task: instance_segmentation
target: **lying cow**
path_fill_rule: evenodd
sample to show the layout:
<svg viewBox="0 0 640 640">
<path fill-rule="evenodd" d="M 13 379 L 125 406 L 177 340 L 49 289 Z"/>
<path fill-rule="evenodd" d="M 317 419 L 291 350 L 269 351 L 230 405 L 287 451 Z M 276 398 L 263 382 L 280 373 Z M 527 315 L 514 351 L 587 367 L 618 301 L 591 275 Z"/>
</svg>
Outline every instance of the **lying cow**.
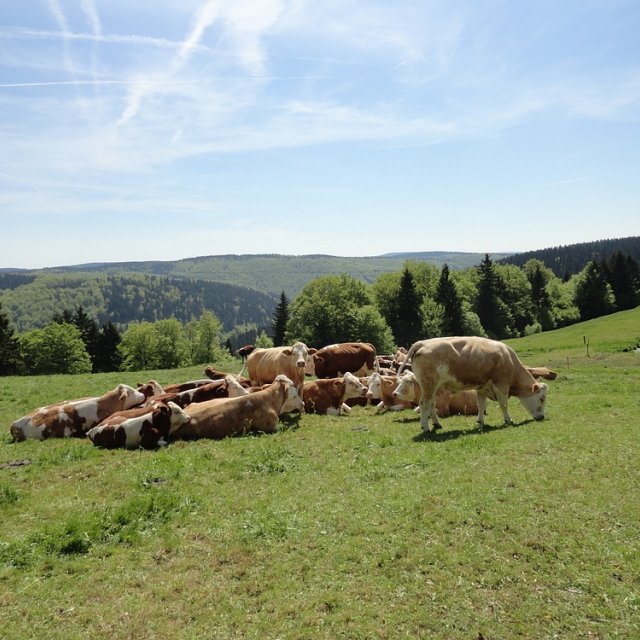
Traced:
<svg viewBox="0 0 640 640">
<path fill-rule="evenodd" d="M 10 428 L 10 433 L 15 441 L 21 441 L 27 438 L 32 438 L 41 440 L 53 437 L 83 437 L 89 429 L 117 411 L 133 407 L 145 401 L 144 394 L 125 384 L 119 384 L 115 389 L 99 397 L 86 398 L 58 403 L 42 407 L 15 421 Z"/>
<path fill-rule="evenodd" d="M 142 393 L 147 399 L 153 396 L 156 396 L 165 393 L 165 391 L 161 385 L 157 381 L 153 379 L 146 383 L 137 383 L 137 390 Z"/>
<path fill-rule="evenodd" d="M 398 380 L 397 376 L 388 376 L 375 372 L 369 377 L 367 397 L 372 404 L 377 400 L 376 408 L 377 412 L 382 412 L 389 409 L 398 411 L 409 408 L 413 408 L 418 405 L 414 402 L 401 400 L 394 397 L 394 392 L 398 385 Z"/>
<path fill-rule="evenodd" d="M 533 377 L 537 379 L 541 378 L 549 380 L 555 380 L 557 377 L 557 372 L 551 370 L 546 367 L 526 367 L 529 372 Z"/>
<path fill-rule="evenodd" d="M 475 389 L 478 395 L 478 421 L 482 429 L 488 399 L 496 400 L 500 405 L 506 424 L 512 423 L 507 406 L 509 396 L 516 396 L 536 420 L 542 420 L 544 416 L 547 385 L 537 382 L 510 347 L 502 342 L 474 336 L 437 338 L 415 342 L 409 350 L 405 362 L 412 363 L 414 373 L 422 391 L 420 402 L 422 430 L 426 433 L 430 432 L 429 419 L 433 421 L 433 430 L 441 427 L 435 408 L 436 394 L 443 388 L 450 390 Z"/>
<path fill-rule="evenodd" d="M 190 404 L 202 402 L 218 398 L 236 397 L 248 394 L 249 390 L 241 385 L 233 376 L 227 376 L 225 379 L 210 381 L 206 384 L 176 393 L 165 393 L 149 398 L 145 404 L 151 404 L 154 402 L 173 402 L 183 409 Z"/>
<path fill-rule="evenodd" d="M 464 390 L 453 392 L 443 387 L 436 393 L 436 411 L 438 416 L 442 418 L 449 417 L 453 415 L 473 415 L 478 413 L 478 398 L 475 390 Z M 399 378 L 398 383 L 392 395 L 396 402 L 408 402 L 418 409 L 422 393 L 414 373 L 406 370 Z"/>
<path fill-rule="evenodd" d="M 176 403 L 170 402 L 156 402 L 146 407 L 120 412 L 111 416 L 87 432 L 87 436 L 91 439 L 94 445 L 109 449 L 125 447 L 130 449 L 141 447 L 145 449 L 154 449 L 160 446 L 166 445 L 170 435 L 180 427 L 190 421 L 190 417 Z"/>
<path fill-rule="evenodd" d="M 228 436 L 239 435 L 249 432 L 259 432 L 272 433 L 277 431 L 280 415 L 290 412 L 303 410 L 303 403 L 295 384 L 285 376 L 279 375 L 274 382 L 263 389 L 242 397 L 231 398 L 224 400 L 215 400 L 189 405 L 185 411 L 191 418 L 191 422 L 180 427 L 174 435 L 175 438 L 189 439 L 202 438 L 220 439 Z"/>
<path fill-rule="evenodd" d="M 350 412 L 351 408 L 345 402 L 351 398 L 366 398 L 367 387 L 352 373 L 346 372 L 344 376 L 339 378 L 321 379 L 304 383 L 303 396 L 305 411 L 310 413 L 338 415 L 344 412 Z"/>
<path fill-rule="evenodd" d="M 278 375 L 283 375 L 293 381 L 297 388 L 299 395 L 302 395 L 308 350 L 307 346 L 301 342 L 297 342 L 290 347 L 257 348 L 247 357 L 246 366 L 252 386 L 258 386 L 273 382 Z"/>
<path fill-rule="evenodd" d="M 164 393 L 179 393 L 190 390 L 210 384 L 212 380 L 209 378 L 204 379 L 194 380 L 179 383 L 171 384 L 164 386 Z"/>
<path fill-rule="evenodd" d="M 240 375 L 236 375 L 226 372 L 220 371 L 211 366 L 207 366 L 204 371 L 204 374 L 208 376 L 209 381 L 214 380 L 212 381 L 224 379 L 228 376 L 232 375 L 237 381 L 245 387 L 249 387 L 251 383 L 249 378 L 244 377 Z"/>
<path fill-rule="evenodd" d="M 308 359 L 305 374 L 314 375 L 319 378 L 334 378 L 339 377 L 348 372 L 363 376 L 367 376 L 374 372 L 376 364 L 376 349 L 371 343 L 350 342 L 334 344 L 324 347 L 316 351 L 310 350 L 311 358 Z"/>
</svg>

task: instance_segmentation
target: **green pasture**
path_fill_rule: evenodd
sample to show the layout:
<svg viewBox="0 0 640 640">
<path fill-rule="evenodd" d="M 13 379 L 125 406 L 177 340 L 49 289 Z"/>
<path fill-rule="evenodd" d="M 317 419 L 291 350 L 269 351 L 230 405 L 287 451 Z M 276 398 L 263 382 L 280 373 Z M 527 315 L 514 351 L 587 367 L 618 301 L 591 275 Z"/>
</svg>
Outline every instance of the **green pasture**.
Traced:
<svg viewBox="0 0 640 640">
<path fill-rule="evenodd" d="M 154 377 L 162 383 L 201 377 L 201 368 L 176 371 L 0 379 L 0 637 L 4 639 L 176 639 L 413 638 L 470 640 L 640 638 L 640 394 L 640 354 L 632 350 L 640 335 L 639 309 L 556 331 L 509 342 L 527 364 L 552 366 L 560 375 L 549 383 L 547 419 L 534 423 L 514 398 L 509 403 L 515 426 L 503 426 L 499 408 L 491 402 L 485 431 L 479 432 L 472 417 L 443 419 L 444 429 L 430 439 L 421 436 L 418 415 L 409 411 L 379 415 L 369 406 L 342 417 L 304 415 L 286 420 L 279 434 L 214 441 L 178 442 L 158 451 L 101 450 L 82 440 L 11 443 L 7 429 L 13 420 L 45 402 L 101 393 L 124 381 L 131 384 Z M 238 361 L 219 367 L 239 371 Z M 589 357 L 582 336 L 589 337 Z"/>
</svg>

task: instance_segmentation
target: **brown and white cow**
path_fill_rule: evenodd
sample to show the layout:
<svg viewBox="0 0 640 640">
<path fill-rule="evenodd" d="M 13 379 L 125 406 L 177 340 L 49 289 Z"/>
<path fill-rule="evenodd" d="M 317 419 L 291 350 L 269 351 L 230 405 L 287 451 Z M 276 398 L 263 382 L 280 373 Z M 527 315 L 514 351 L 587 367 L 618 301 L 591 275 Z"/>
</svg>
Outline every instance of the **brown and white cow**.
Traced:
<svg viewBox="0 0 640 640">
<path fill-rule="evenodd" d="M 348 342 L 329 345 L 311 353 L 311 358 L 308 359 L 305 374 L 314 375 L 319 378 L 334 378 L 342 376 L 345 372 L 350 372 L 360 376 L 367 376 L 374 372 L 376 360 L 376 349 L 372 344 L 360 342 Z"/>
<path fill-rule="evenodd" d="M 148 406 L 141 408 L 118 412 L 91 429 L 86 433 L 94 445 L 106 448 L 137 448 L 152 449 L 166 445 L 171 434 L 181 426 L 189 422 L 190 418 L 183 409 L 173 402 L 155 402 Z"/>
<path fill-rule="evenodd" d="M 382 412 L 389 409 L 397 411 L 409 408 L 414 408 L 417 406 L 414 402 L 396 399 L 394 394 L 399 382 L 397 376 L 388 376 L 375 372 L 369 377 L 367 397 L 372 404 L 377 400 L 376 408 L 377 412 Z"/>
<path fill-rule="evenodd" d="M 242 386 L 234 377 L 229 375 L 225 379 L 210 381 L 204 385 L 176 393 L 165 393 L 155 396 L 150 397 L 145 404 L 150 405 L 155 402 L 173 402 L 182 408 L 184 408 L 190 404 L 202 402 L 218 398 L 238 397 L 249 393 L 249 389 Z"/>
<path fill-rule="evenodd" d="M 119 384 L 115 389 L 101 396 L 61 402 L 42 407 L 15 421 L 10 428 L 10 433 L 15 441 L 21 441 L 27 438 L 32 438 L 41 440 L 53 437 L 83 437 L 89 429 L 117 411 L 130 408 L 140 404 L 146 400 L 143 393 L 125 384 Z"/>
<path fill-rule="evenodd" d="M 303 396 L 305 411 L 309 413 L 337 415 L 346 412 L 350 412 L 351 408 L 345 403 L 350 398 L 366 398 L 367 387 L 352 373 L 348 372 L 342 377 L 316 380 L 304 383 Z"/>
<path fill-rule="evenodd" d="M 290 346 L 263 348 L 257 348 L 247 357 L 246 366 L 252 386 L 258 386 L 273 382 L 278 375 L 283 375 L 292 380 L 298 389 L 298 394 L 302 396 L 305 372 L 305 366 L 308 355 L 308 348 L 303 342 L 297 342 Z"/>
<path fill-rule="evenodd" d="M 429 419 L 433 421 L 433 430 L 441 427 L 435 408 L 435 397 L 442 388 L 454 391 L 465 389 L 476 389 L 478 396 L 478 422 L 482 428 L 488 399 L 496 400 L 500 405 L 506 424 L 512 423 L 507 406 L 509 396 L 516 396 L 536 421 L 544 418 L 547 385 L 537 382 L 510 347 L 502 342 L 476 336 L 435 338 L 414 343 L 407 354 L 406 361 L 412 363 L 414 373 L 422 391 L 420 403 L 422 428 L 425 433 L 430 432 Z"/>
<path fill-rule="evenodd" d="M 180 393 L 184 391 L 191 390 L 211 383 L 212 379 L 206 378 L 207 379 L 202 379 L 187 381 L 180 383 L 174 383 L 164 386 L 164 393 Z M 224 379 L 224 375 L 220 377 Z"/>
<path fill-rule="evenodd" d="M 436 411 L 438 416 L 443 418 L 455 415 L 474 415 L 478 413 L 478 396 L 475 390 L 467 389 L 454 392 L 442 387 L 436 394 Z M 404 371 L 398 379 L 398 383 L 392 395 L 396 402 L 409 402 L 418 410 L 422 392 L 414 373 L 410 371 Z"/>
<path fill-rule="evenodd" d="M 144 394 L 147 399 L 153 396 L 156 396 L 165 393 L 165 391 L 161 385 L 155 380 L 151 379 L 146 383 L 137 383 L 137 390 Z"/>
<path fill-rule="evenodd" d="M 249 432 L 259 432 L 272 433 L 278 430 L 279 415 L 294 411 L 302 411 L 303 403 L 295 384 L 285 376 L 279 375 L 276 380 L 265 388 L 245 396 L 220 400 L 214 400 L 190 405 L 184 410 L 191 418 L 191 422 L 180 427 L 173 437 L 184 439 L 207 438 L 219 439 Z"/>
<path fill-rule="evenodd" d="M 207 366 L 204 371 L 204 374 L 207 375 L 210 380 L 218 380 L 223 379 L 230 375 L 231 375 L 241 384 L 246 387 L 249 387 L 251 384 L 250 379 L 242 376 L 239 374 L 237 375 L 226 372 L 220 371 L 211 366 Z M 244 365 L 243 368 L 244 371 Z"/>
</svg>

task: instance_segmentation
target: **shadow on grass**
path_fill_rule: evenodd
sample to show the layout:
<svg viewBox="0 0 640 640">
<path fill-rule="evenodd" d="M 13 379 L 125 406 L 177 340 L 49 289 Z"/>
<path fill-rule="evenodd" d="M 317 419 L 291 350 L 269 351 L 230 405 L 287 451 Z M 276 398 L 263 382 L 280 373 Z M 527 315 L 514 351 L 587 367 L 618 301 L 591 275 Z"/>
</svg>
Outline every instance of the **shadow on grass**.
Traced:
<svg viewBox="0 0 640 640">
<path fill-rule="evenodd" d="M 467 436 L 480 435 L 511 428 L 516 428 L 528 425 L 537 422 L 533 419 L 527 419 L 520 422 L 515 422 L 511 424 L 490 425 L 485 423 L 483 429 L 476 423 L 474 427 L 470 429 L 455 429 L 450 431 L 444 430 L 433 431 L 426 433 L 422 431 L 412 438 L 414 442 L 443 442 Z M 415 420 L 408 420 L 406 419 L 402 422 L 415 422 Z"/>
</svg>

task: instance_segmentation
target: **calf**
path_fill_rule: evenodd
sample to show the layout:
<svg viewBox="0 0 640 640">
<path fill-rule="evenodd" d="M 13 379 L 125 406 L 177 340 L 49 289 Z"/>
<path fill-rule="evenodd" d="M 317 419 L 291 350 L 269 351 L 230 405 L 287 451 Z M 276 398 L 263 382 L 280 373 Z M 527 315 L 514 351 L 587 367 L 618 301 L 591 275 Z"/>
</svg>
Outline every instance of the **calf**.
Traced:
<svg viewBox="0 0 640 640">
<path fill-rule="evenodd" d="M 10 433 L 15 441 L 21 441 L 27 438 L 32 438 L 41 440 L 53 437 L 83 437 L 89 429 L 117 411 L 133 407 L 145 401 L 144 394 L 125 384 L 119 384 L 115 389 L 99 397 L 94 397 L 62 402 L 42 407 L 15 421 L 10 428 Z"/>
<path fill-rule="evenodd" d="M 158 401 L 147 407 L 120 412 L 116 415 L 111 416 L 87 432 L 87 436 L 91 439 L 94 445 L 109 449 L 118 447 L 153 449 L 166 444 L 169 437 L 176 429 L 190 421 L 190 417 L 176 404 L 170 401 L 166 403 Z"/>
<path fill-rule="evenodd" d="M 215 400 L 189 405 L 185 411 L 191 418 L 191 422 L 180 427 L 174 435 L 175 438 L 189 439 L 200 438 L 211 438 L 216 439 L 253 432 L 273 433 L 278 430 L 279 416 L 285 413 L 303 410 L 303 402 L 297 391 L 297 386 L 287 377 L 279 375 L 276 380 L 265 388 L 245 396 L 220 400 Z"/>
<path fill-rule="evenodd" d="M 367 387 L 352 373 L 346 373 L 342 378 L 321 379 L 304 383 L 303 396 L 305 411 L 310 413 L 337 415 L 352 409 L 344 403 L 351 398 L 366 398 Z"/>
</svg>

